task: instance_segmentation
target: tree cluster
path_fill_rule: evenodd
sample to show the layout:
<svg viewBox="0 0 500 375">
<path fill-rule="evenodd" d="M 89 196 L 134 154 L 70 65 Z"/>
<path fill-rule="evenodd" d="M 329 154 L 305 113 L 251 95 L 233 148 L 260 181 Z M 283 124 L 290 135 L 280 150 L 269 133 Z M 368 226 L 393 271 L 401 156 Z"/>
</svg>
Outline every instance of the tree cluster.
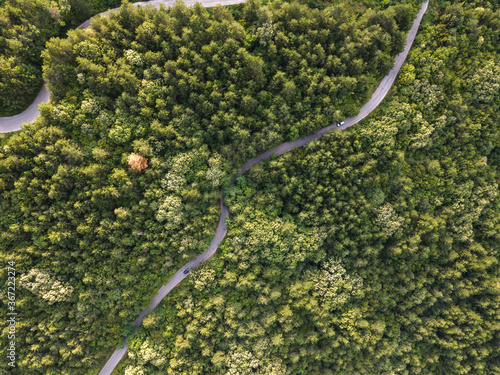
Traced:
<svg viewBox="0 0 500 375">
<path fill-rule="evenodd" d="M 498 74 L 500 63 L 498 33 L 500 13 L 487 8 L 475 8 L 462 3 L 432 9 L 392 93 L 375 114 L 350 130 L 328 134 L 319 140 L 252 168 L 226 192 L 226 202 L 231 213 L 227 238 L 216 258 L 193 271 L 188 283 L 173 291 L 156 311 L 147 316 L 142 328 L 129 340 L 131 351 L 121 371 L 141 371 L 145 374 L 173 373 L 206 374 L 499 374 L 500 298 L 499 269 L 500 217 L 499 172 L 500 138 Z M 150 359 L 162 357 L 162 364 Z"/>
<path fill-rule="evenodd" d="M 163 283 L 184 263 L 206 250 L 218 222 L 221 187 L 228 184 L 237 165 L 254 155 L 283 141 L 312 131 L 341 117 L 343 111 L 352 115 L 364 101 L 379 78 L 385 74 L 395 54 L 402 48 L 405 20 L 411 19 L 416 10 L 408 6 L 354 13 L 337 6 L 318 11 L 299 4 L 273 3 L 266 6 L 253 2 L 231 10 L 220 7 L 209 9 L 175 4 L 171 9 L 137 8 L 127 3 L 118 11 L 92 21 L 92 29 L 70 31 L 68 39 L 52 38 L 43 52 L 44 72 L 55 100 L 40 107 L 41 116 L 33 124 L 25 124 L 21 132 L 3 138 L 0 153 L 0 259 L 15 261 L 22 280 L 16 300 L 24 318 L 18 324 L 19 372 L 34 374 L 96 374 L 113 349 L 130 330 L 131 323 Z M 357 288 L 359 278 L 342 275 L 332 279 L 342 293 Z M 148 167 L 139 172 L 128 164 L 132 153 L 146 158 Z M 196 278 L 198 290 L 216 277 L 210 270 Z M 140 356 L 161 366 L 161 358 L 150 353 L 151 345 Z M 246 357 L 244 352 L 231 358 L 233 369 Z M 316 247 L 307 230 L 298 239 Z"/>
<path fill-rule="evenodd" d="M 8 116 L 18 114 L 33 102 L 42 85 L 42 60 L 41 53 L 44 49 L 46 43 L 50 38 L 64 35 L 68 28 L 74 28 L 94 14 L 120 4 L 119 0 L 60 0 L 56 1 L 46 0 L 8 0 L 0 2 L 0 116 Z"/>
<path fill-rule="evenodd" d="M 370 10 L 361 15 L 351 13 L 340 6 L 329 7 L 323 11 L 312 10 L 303 5 L 274 2 L 264 7 L 255 2 L 248 2 L 241 12 L 232 12 L 219 6 L 210 11 L 198 5 L 190 8 L 179 2 L 170 9 L 157 10 L 153 7 L 134 8 L 131 4 L 124 5 L 118 12 L 93 20 L 91 29 L 71 31 L 68 39 L 56 39 L 49 42 L 44 53 L 44 74 L 58 103 L 59 122 L 76 137 L 84 137 L 88 140 L 102 139 L 119 146 L 137 137 L 148 138 L 168 150 L 184 150 L 206 144 L 237 165 L 286 140 L 308 134 L 341 118 L 356 113 L 380 78 L 391 68 L 395 54 L 403 48 L 405 27 L 413 17 L 414 9 L 408 4 L 381 10 Z M 233 13 L 241 15 L 235 20 Z"/>
</svg>

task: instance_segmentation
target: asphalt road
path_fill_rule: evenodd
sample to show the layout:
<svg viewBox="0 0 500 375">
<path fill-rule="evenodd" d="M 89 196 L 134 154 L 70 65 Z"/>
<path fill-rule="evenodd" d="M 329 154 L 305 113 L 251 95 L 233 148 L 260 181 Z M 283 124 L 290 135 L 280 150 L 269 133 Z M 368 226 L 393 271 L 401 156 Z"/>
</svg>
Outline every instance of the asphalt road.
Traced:
<svg viewBox="0 0 500 375">
<path fill-rule="evenodd" d="M 369 115 L 383 100 L 392 86 L 404 62 L 413 43 L 423 16 L 428 6 L 428 0 L 422 6 L 407 37 L 405 49 L 396 56 L 394 67 L 383 79 L 369 101 L 361 108 L 358 115 L 344 120 L 344 125 L 340 127 L 333 124 L 321 129 L 312 135 L 282 144 L 245 163 L 237 173 L 235 178 L 240 176 L 263 159 L 269 159 L 273 154 L 277 156 L 308 143 L 319 138 L 333 129 L 342 130 L 354 125 Z M 195 268 L 213 256 L 227 233 L 225 220 L 229 215 L 228 209 L 224 205 L 224 200 L 222 196 L 221 203 L 221 214 L 215 235 L 206 251 L 179 269 L 169 281 L 169 282 L 161 287 L 157 295 L 153 298 L 150 306 L 141 312 L 135 322 L 135 328 L 139 327 L 145 315 L 159 304 L 165 296 L 187 276 L 184 272 L 187 268 Z M 43 87 L 33 104 L 27 110 L 16 116 L 0 118 L 0 132 L 7 132 L 21 130 L 22 123 L 34 121 L 38 114 L 38 103 L 48 102 L 49 92 Z M 126 339 L 124 339 L 124 348 L 115 351 L 98 375 L 110 375 L 127 351 Z M 240 3 L 244 0 L 199 0 L 203 6 L 208 7 L 218 4 L 227 5 Z M 171 5 L 173 1 L 152 0 L 148 2 L 134 3 L 134 5 L 141 6 L 151 4 L 156 6 L 160 4 Z M 192 0 L 185 0 L 186 5 L 193 5 L 198 1 Z M 89 27 L 90 19 L 78 27 Z"/>
<path fill-rule="evenodd" d="M 38 95 L 35 99 L 33 103 L 24 111 L 20 114 L 9 117 L 0 117 L 0 133 L 6 133 L 20 130 L 23 123 L 31 123 L 36 119 L 39 114 L 38 105 L 49 101 L 49 96 L 50 92 L 46 88 L 44 82 L 40 91 Z"/>
</svg>

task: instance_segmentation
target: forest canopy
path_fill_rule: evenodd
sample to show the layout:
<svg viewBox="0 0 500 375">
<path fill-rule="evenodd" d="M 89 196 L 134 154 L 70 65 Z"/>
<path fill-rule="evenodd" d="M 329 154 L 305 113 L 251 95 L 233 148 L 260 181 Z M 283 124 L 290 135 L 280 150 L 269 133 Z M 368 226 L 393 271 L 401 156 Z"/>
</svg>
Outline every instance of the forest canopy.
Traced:
<svg viewBox="0 0 500 375">
<path fill-rule="evenodd" d="M 199 5 L 187 9 L 180 1 L 170 9 L 134 8 L 130 3 L 108 17 L 93 19 L 91 29 L 70 31 L 68 40 L 56 39 L 49 42 L 44 53 L 44 75 L 55 98 L 59 122 L 75 137 L 102 141 L 118 146 L 140 137 L 162 145 L 171 152 L 206 145 L 237 165 L 283 141 L 305 135 L 344 117 L 356 114 L 377 83 L 391 68 L 394 55 L 404 47 L 404 33 L 415 13 L 410 5 L 402 5 L 385 10 L 353 14 L 338 5 L 318 12 L 301 5 L 275 2 L 263 8 L 252 2 L 247 3 L 238 20 L 227 10 L 219 6 L 209 11 Z"/>
<path fill-rule="evenodd" d="M 500 370 L 499 339 L 500 298 L 499 269 L 500 217 L 499 174 L 500 124 L 497 110 L 500 103 L 500 92 L 496 89 L 499 63 L 498 25 L 500 13 L 456 3 L 430 15 L 433 22 L 422 29 L 391 95 L 374 115 L 347 132 L 333 132 L 306 146 L 253 167 L 226 192 L 226 203 L 231 213 L 227 237 L 217 257 L 192 272 L 190 279 L 168 295 L 160 307 L 145 318 L 142 328 L 129 339 L 130 351 L 119 373 L 260 374 L 497 374 Z"/>
<path fill-rule="evenodd" d="M 348 131 L 334 132 L 313 143 L 256 166 L 230 186 L 235 170 L 252 156 L 356 113 L 391 66 L 420 3 L 371 5 L 367 0 L 364 8 L 349 0 L 314 9 L 308 4 L 271 2 L 264 6 L 255 1 L 233 8 L 174 5 L 171 9 L 137 8 L 125 3 L 118 12 L 92 20 L 92 29 L 68 31 L 68 38 L 51 38 L 43 52 L 43 71 L 53 93 L 53 102 L 41 105 L 41 116 L 18 133 L 0 139 L 0 257 L 15 261 L 19 279 L 17 305 L 24 315 L 18 324 L 19 374 L 97 374 L 115 347 L 132 331 L 134 320 L 155 293 L 181 265 L 206 250 L 219 218 L 219 201 L 223 191 L 229 209 L 228 234 L 214 258 L 197 269 L 158 306 L 129 339 L 129 355 L 117 371 L 127 375 L 167 373 L 355 374 L 492 374 L 500 372 L 498 348 L 500 311 L 499 258 L 500 228 L 499 167 L 499 47 L 500 13 L 484 1 L 472 3 L 437 2 L 429 9 L 413 47 L 390 95 L 373 115 Z M 138 171 L 129 164 L 129 155 L 140 155 L 148 166 Z"/>
<path fill-rule="evenodd" d="M 0 4 L 0 116 L 8 116 L 18 114 L 33 102 L 42 85 L 42 60 L 41 53 L 45 47 L 46 42 L 52 37 L 63 36 L 69 28 L 74 28 L 94 14 L 112 7 L 120 6 L 120 0 L 35 0 L 2 0 Z"/>
<path fill-rule="evenodd" d="M 234 171 L 249 158 L 288 139 L 294 139 L 358 111 L 403 46 L 405 34 L 418 8 L 407 4 L 361 12 L 335 5 L 318 11 L 304 5 L 274 2 L 264 6 L 252 1 L 239 8 L 204 8 L 198 5 L 189 8 L 178 2 L 172 8 L 136 7 L 126 3 L 116 12 L 91 20 L 91 28 L 68 31 L 68 38 L 51 38 L 42 52 L 44 76 L 52 92 L 52 101 L 40 106 L 41 116 L 33 123 L 23 125 L 23 130 L 4 139 L 0 153 L 1 258 L 15 260 L 23 282 L 16 300 L 26 319 L 19 323 L 19 371 L 34 374 L 96 374 L 114 348 L 129 332 L 133 321 L 159 288 L 183 264 L 206 249 L 218 222 L 221 191 L 232 180 Z M 148 167 L 138 172 L 127 161 L 132 153 L 146 158 Z"/>
</svg>

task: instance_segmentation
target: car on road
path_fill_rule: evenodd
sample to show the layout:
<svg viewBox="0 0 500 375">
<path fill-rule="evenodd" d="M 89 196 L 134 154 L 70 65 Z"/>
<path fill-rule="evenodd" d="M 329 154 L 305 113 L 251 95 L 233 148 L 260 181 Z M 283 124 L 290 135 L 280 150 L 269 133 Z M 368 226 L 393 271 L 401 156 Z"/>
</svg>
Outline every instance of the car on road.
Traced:
<svg viewBox="0 0 500 375">
<path fill-rule="evenodd" d="M 183 271 L 184 274 L 188 274 L 190 269 L 191 268 L 188 268 Z"/>
<path fill-rule="evenodd" d="M 344 121 L 337 123 L 336 126 L 339 127 L 343 125 L 344 125 Z"/>
</svg>

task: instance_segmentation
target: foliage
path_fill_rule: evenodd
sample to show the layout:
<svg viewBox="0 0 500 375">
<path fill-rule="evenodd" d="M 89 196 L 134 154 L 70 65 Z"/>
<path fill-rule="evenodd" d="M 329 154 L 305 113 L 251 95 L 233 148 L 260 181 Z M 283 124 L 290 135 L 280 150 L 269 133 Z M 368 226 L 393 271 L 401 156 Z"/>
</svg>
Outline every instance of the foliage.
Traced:
<svg viewBox="0 0 500 375">
<path fill-rule="evenodd" d="M 42 84 L 42 62 L 41 53 L 50 37 L 63 36 L 68 28 L 74 28 L 94 14 L 120 4 L 119 0 L 93 0 L 89 1 L 81 0 L 6 0 L 0 3 L 0 116 L 17 114 L 30 105 L 38 93 Z"/>
<path fill-rule="evenodd" d="M 49 373 L 51 368 L 68 374 L 87 373 L 90 368 L 98 368 L 107 358 L 109 348 L 118 342 L 122 331 L 150 301 L 153 294 L 182 263 L 205 250 L 214 231 L 219 216 L 218 201 L 220 194 L 214 187 L 209 174 L 211 155 L 206 149 L 197 150 L 193 165 L 185 174 L 185 182 L 175 192 L 162 188 L 161 179 L 169 173 L 168 158 L 159 153 L 150 155 L 150 167 L 140 173 L 128 167 L 127 158 L 131 152 L 143 152 L 144 144 L 129 145 L 124 153 L 95 144 L 85 145 L 70 139 L 57 127 L 47 126 L 41 120 L 10 136 L 3 146 L 1 157 L 2 189 L 2 234 L 1 249 L 2 259 L 15 259 L 21 277 L 20 283 L 36 294 L 18 288 L 17 303 L 25 318 L 17 327 L 19 334 L 20 367 L 31 373 Z M 161 215 L 162 205 L 169 197 L 176 201 L 180 216 L 162 218 L 160 223 L 156 217 Z M 59 285 L 70 285 L 74 291 L 70 300 L 66 297 Z M 33 276 L 34 269 L 50 270 L 52 275 Z M 41 340 L 51 345 L 38 345 Z"/>
<path fill-rule="evenodd" d="M 21 286 L 29 290 L 43 299 L 50 305 L 59 302 L 68 300 L 71 296 L 74 289 L 69 285 L 65 285 L 55 279 L 46 271 L 35 269 L 31 269 L 28 273 L 20 277 L 19 281 Z"/>
<path fill-rule="evenodd" d="M 43 52 L 45 76 L 53 93 L 53 102 L 40 106 L 41 117 L 4 141 L 0 153 L 0 258 L 16 261 L 16 269 L 22 276 L 36 270 L 49 273 L 47 286 L 18 290 L 17 303 L 25 319 L 18 324 L 19 372 L 34 374 L 96 374 L 115 345 L 132 330 L 134 319 L 150 302 L 154 293 L 183 263 L 206 250 L 219 218 L 220 189 L 229 184 L 237 164 L 287 138 L 309 133 L 343 115 L 337 108 L 346 108 L 345 113 L 354 113 L 389 67 L 394 55 L 401 49 L 404 35 L 392 10 L 375 11 L 366 16 L 336 7 L 319 12 L 298 4 L 272 3 L 265 7 L 254 2 L 228 11 L 220 6 L 209 10 L 176 3 L 171 9 L 137 8 L 125 3 L 118 11 L 92 21 L 91 29 L 69 31 L 68 39 L 52 38 Z M 165 365 L 155 351 L 167 351 L 167 344 L 150 341 L 136 348 L 138 364 L 126 370 L 139 372 L 149 366 L 160 367 Z M 322 233 L 300 230 L 289 245 L 297 255 L 289 260 L 289 268 L 302 259 L 299 245 L 314 248 Z M 289 233 L 286 220 L 273 221 L 275 233 L 269 242 L 256 241 L 256 250 L 280 242 L 280 233 Z M 197 290 L 205 290 L 220 273 L 193 271 Z M 57 297 L 49 306 L 43 297 L 58 284 L 72 287 L 72 293 Z M 127 159 L 133 153 L 148 159 L 148 168 L 140 172 L 129 167 Z M 248 350 L 237 350 L 229 362 L 233 367 L 240 363 Z M 340 293 L 355 288 L 343 277 L 338 287 Z M 284 365 L 275 359 L 265 367 L 279 373 Z M 265 253 L 271 261 L 276 254 L 286 257 L 274 248 Z M 260 231 L 266 233 L 267 221 L 264 217 Z M 65 27 L 60 22 L 52 35 Z M 244 178 L 237 187 L 245 189 Z"/>
<path fill-rule="evenodd" d="M 299 5 L 276 2 L 264 8 L 250 2 L 239 20 L 235 20 L 229 11 L 217 6 L 210 12 L 199 5 L 189 8 L 178 2 L 169 10 L 158 11 L 152 7 L 136 8 L 129 4 L 109 16 L 92 20 L 92 30 L 77 30 L 70 32 L 68 40 L 51 40 L 43 53 L 45 60 L 44 73 L 54 97 L 58 99 L 58 111 L 69 113 L 80 110 L 71 122 L 65 116 L 60 121 L 74 137 L 84 137 L 93 141 L 104 139 L 118 147 L 138 137 L 154 139 L 155 144 L 173 153 L 188 150 L 206 144 L 224 159 L 239 164 L 286 139 L 308 134 L 342 116 L 353 115 L 366 100 L 370 91 L 391 66 L 392 57 L 403 48 L 404 34 L 397 26 L 405 19 L 398 20 L 392 8 L 363 15 L 354 15 L 339 7 L 329 8 L 322 12 Z M 411 19 L 413 10 L 407 5 L 406 17 Z"/>
<path fill-rule="evenodd" d="M 146 364 L 143 373 L 229 374 L 234 373 L 323 374 L 495 374 L 499 372 L 500 309 L 499 266 L 500 221 L 499 170 L 500 132 L 497 107 L 500 102 L 500 92 L 488 89 L 496 84 L 495 71 L 499 65 L 498 25 L 500 14 L 489 9 L 478 9 L 462 3 L 430 10 L 433 23 L 422 29 L 391 95 L 372 116 L 349 131 L 328 133 L 320 140 L 256 166 L 228 192 L 225 200 L 231 213 L 228 234 L 218 256 L 195 271 L 201 274 L 216 274 L 213 282 L 198 289 L 196 277 L 172 292 L 162 304 L 157 325 L 135 331 L 127 365 L 133 366 L 136 347 L 149 340 L 165 345 L 160 352 L 168 359 L 159 369 Z M 469 84 L 475 77 L 485 77 L 476 85 Z"/>
</svg>

